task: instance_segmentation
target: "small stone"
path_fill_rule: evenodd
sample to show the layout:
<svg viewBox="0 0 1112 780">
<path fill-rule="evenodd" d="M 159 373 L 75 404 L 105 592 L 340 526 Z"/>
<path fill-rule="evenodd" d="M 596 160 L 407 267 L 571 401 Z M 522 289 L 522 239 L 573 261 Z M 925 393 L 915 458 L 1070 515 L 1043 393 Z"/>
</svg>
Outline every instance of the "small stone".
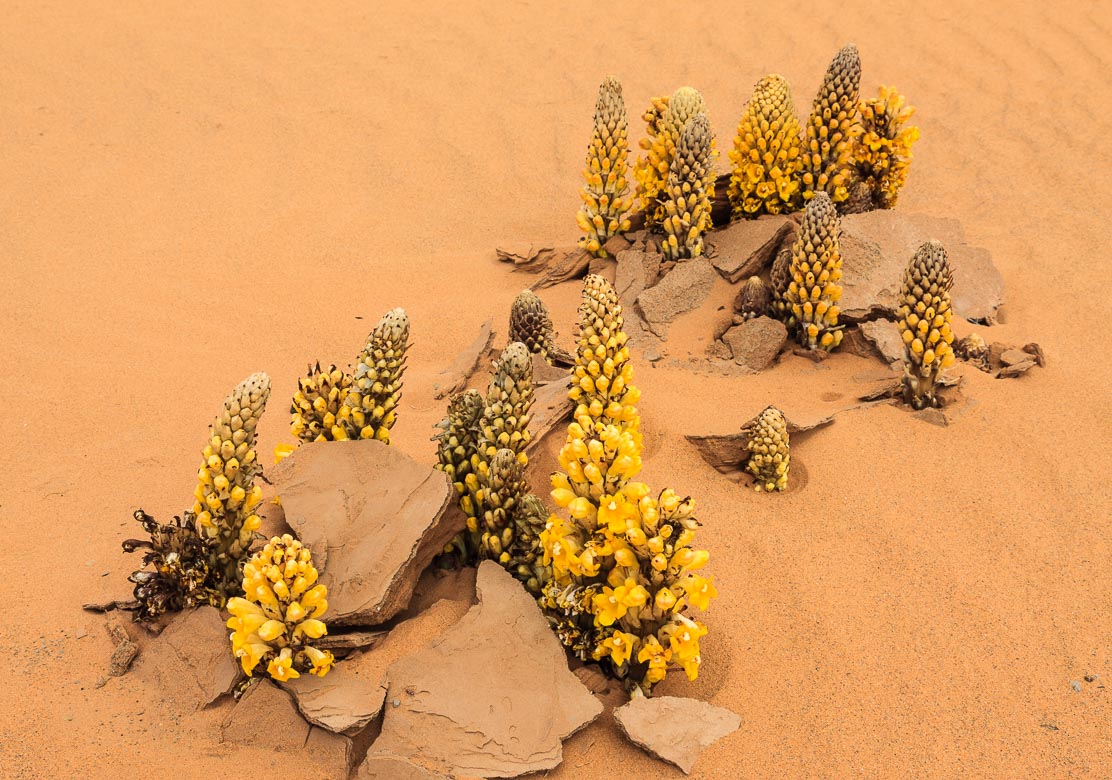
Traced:
<svg viewBox="0 0 1112 780">
<path fill-rule="evenodd" d="M 947 427 L 949 423 L 948 417 L 939 409 L 929 407 L 924 409 L 913 412 L 914 416 L 923 421 L 941 427 Z"/>
<path fill-rule="evenodd" d="M 1099 679 L 1099 674 L 1086 674 L 1084 677 L 1085 681 L 1090 683 L 1094 682 Z"/>
<path fill-rule="evenodd" d="M 1006 366 L 1015 366 L 1032 360 L 1032 355 L 1020 349 L 1012 348 L 1003 351 L 1000 357 L 1000 361 Z"/>
<path fill-rule="evenodd" d="M 729 348 L 733 359 L 738 365 L 746 367 L 755 372 L 763 371 L 773 364 L 786 343 L 788 333 L 783 323 L 767 316 L 762 316 L 742 323 L 731 328 L 723 335 L 722 340 Z"/>
<path fill-rule="evenodd" d="M 138 645 L 128 640 L 124 640 L 118 644 L 110 659 L 109 676 L 116 677 L 121 676 L 127 672 L 139 651 Z"/>
<path fill-rule="evenodd" d="M 1081 692 L 1081 685 L 1079 681 L 1073 680 L 1070 684 L 1072 689 L 1076 692 Z"/>
<path fill-rule="evenodd" d="M 637 305 L 653 333 L 661 335 L 667 330 L 666 326 L 678 316 L 699 307 L 709 294 L 713 286 L 716 274 L 709 261 L 701 257 L 681 262 L 655 286 L 644 291 L 637 297 Z"/>
<path fill-rule="evenodd" d="M 614 711 L 614 718 L 622 732 L 635 744 L 662 759 L 680 768 L 685 774 L 689 774 L 700 754 L 715 741 L 736 731 L 741 726 L 741 718 L 732 711 L 690 698 L 661 696 L 652 698 L 638 697 Z"/>
<path fill-rule="evenodd" d="M 862 335 L 875 346 L 883 358 L 890 364 L 899 363 L 904 359 L 904 343 L 897 326 L 893 321 L 883 319 L 862 323 L 859 328 Z"/>
</svg>

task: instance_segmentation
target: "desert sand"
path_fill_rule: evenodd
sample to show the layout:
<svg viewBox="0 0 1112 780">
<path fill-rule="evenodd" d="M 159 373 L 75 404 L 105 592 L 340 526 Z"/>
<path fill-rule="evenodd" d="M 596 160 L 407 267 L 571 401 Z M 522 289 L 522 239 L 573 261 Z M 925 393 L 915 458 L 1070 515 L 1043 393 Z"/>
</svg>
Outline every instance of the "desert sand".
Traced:
<svg viewBox="0 0 1112 780">
<path fill-rule="evenodd" d="M 275 392 L 261 427 L 261 453 L 290 438 L 285 404 L 308 360 L 349 361 L 382 311 L 403 305 L 413 320 L 413 343 L 395 446 L 431 465 L 430 427 L 444 415 L 432 382 L 491 315 L 501 327 L 513 296 L 531 280 L 494 260 L 496 244 L 575 241 L 577 192 L 597 86 L 608 73 L 622 79 L 635 143 L 648 99 L 688 83 L 703 91 L 723 151 L 755 82 L 769 71 L 786 76 L 804 113 L 831 55 L 850 40 L 863 52 L 863 89 L 894 83 L 916 107 L 922 138 L 899 208 L 961 219 L 971 243 L 990 249 L 1008 287 L 1003 322 L 981 331 L 990 340 L 1043 345 L 1049 365 L 1008 381 L 959 367 L 976 408 L 942 429 L 889 405 L 850 412 L 799 444 L 792 456 L 807 472 L 805 488 L 770 498 L 728 480 L 705 464 L 683 434 L 729 432 L 771 402 L 792 416 L 846 407 L 877 362 L 841 353 L 820 365 L 792 355 L 760 376 L 728 377 L 692 369 L 712 337 L 704 312 L 673 325 L 664 362 L 635 360 L 646 444 L 645 480 L 695 497 L 717 587 L 698 682 L 671 675 L 661 692 L 702 698 L 740 713 L 743 727 L 705 752 L 695 777 L 1107 777 L 1112 771 L 1112 535 L 1109 257 L 1112 14 L 1107 6 L 987 1 L 978 3 L 716 5 L 339 3 L 310 11 L 293 4 L 4 3 L 0 28 L 0 362 L 5 368 L 0 649 L 0 777 L 327 777 L 305 757 L 218 743 L 224 706 L 182 716 L 133 674 L 97 687 L 112 649 L 102 616 L 81 611 L 82 601 L 125 596 L 137 558 L 120 553 L 137 505 L 163 518 L 187 508 L 206 428 L 226 392 L 254 370 L 270 372 Z M 624 741 L 607 716 L 570 739 L 557 778 L 681 776 Z M 578 283 L 541 291 L 567 344 L 574 329 Z"/>
</svg>

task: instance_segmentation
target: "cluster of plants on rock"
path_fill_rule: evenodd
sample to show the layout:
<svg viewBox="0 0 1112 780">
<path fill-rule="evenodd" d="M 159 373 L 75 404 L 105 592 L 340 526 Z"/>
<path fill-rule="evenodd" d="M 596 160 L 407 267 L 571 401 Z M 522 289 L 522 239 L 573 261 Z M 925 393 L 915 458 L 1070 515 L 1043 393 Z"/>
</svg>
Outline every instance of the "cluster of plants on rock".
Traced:
<svg viewBox="0 0 1112 780">
<path fill-rule="evenodd" d="M 874 99 L 860 97 L 861 62 L 857 48 L 851 44 L 840 50 L 828 67 L 805 124 L 797 116 L 789 82 L 775 73 L 759 80 L 743 112 L 729 157 L 732 165 L 726 192 L 732 219 L 798 211 L 818 193 L 825 192 L 842 213 L 893 207 L 904 184 L 919 130 L 907 123 L 915 111 L 895 88 L 883 85 Z M 644 154 L 634 163 L 635 199 L 648 230 L 662 235 L 661 248 L 667 260 L 697 257 L 704 251 L 702 237 L 711 227 L 711 209 L 715 194 L 715 142 L 701 94 L 691 87 L 682 87 L 669 96 L 652 98 L 644 117 L 647 136 L 639 142 Z M 595 256 L 606 256 L 605 241 L 630 229 L 626 179 L 628 148 L 626 113 L 620 83 L 608 76 L 600 89 L 585 173 L 584 202 L 576 219 L 585 235 L 580 244 Z"/>
</svg>

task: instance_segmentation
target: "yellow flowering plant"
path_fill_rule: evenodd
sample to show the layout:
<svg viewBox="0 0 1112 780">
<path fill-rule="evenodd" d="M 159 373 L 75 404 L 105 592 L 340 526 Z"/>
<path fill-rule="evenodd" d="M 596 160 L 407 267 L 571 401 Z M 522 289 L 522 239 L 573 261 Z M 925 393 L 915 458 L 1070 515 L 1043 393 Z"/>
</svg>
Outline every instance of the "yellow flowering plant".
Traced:
<svg viewBox="0 0 1112 780">
<path fill-rule="evenodd" d="M 249 678 L 260 664 L 264 664 L 269 677 L 283 682 L 300 676 L 304 672 L 323 677 L 331 669 L 334 659 L 330 652 L 313 647 L 310 642 L 325 635 L 328 629 L 321 619 L 328 607 L 326 587 L 317 583 L 318 573 L 312 563 L 310 550 L 288 534 L 274 538 L 244 566 L 243 589 L 246 597 L 230 599 L 226 607 L 232 616 L 226 625 L 234 631 L 230 636 L 233 652 Z"/>
<path fill-rule="evenodd" d="M 705 611 L 716 592 L 713 581 L 699 574 L 710 554 L 692 546 L 699 523 L 694 516 L 694 502 L 667 489 L 654 495 L 646 484 L 634 480 L 641 468 L 640 418 L 636 406 L 640 393 L 632 384 L 633 374 L 621 306 L 611 285 L 597 275 L 587 276 L 580 312 L 580 335 L 569 397 L 576 406 L 559 459 L 560 471 L 552 476 L 552 498 L 568 517 L 552 515 L 540 535 L 544 565 L 552 569 L 539 601 L 562 642 L 584 660 L 597 661 L 633 693 L 649 694 L 671 668 L 682 668 L 690 680 L 696 679 L 701 661 L 699 642 L 707 628 L 685 613 L 691 608 Z"/>
</svg>

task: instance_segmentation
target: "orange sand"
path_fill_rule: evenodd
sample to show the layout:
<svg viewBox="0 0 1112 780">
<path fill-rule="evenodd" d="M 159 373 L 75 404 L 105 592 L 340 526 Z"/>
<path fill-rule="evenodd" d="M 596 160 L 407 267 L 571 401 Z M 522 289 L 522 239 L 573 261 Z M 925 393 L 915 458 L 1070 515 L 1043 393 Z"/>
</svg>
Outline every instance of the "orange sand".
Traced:
<svg viewBox="0 0 1112 780">
<path fill-rule="evenodd" d="M 962 218 L 971 242 L 990 249 L 1008 284 L 1006 320 L 988 339 L 1044 345 L 1050 365 L 1014 381 L 962 370 L 977 408 L 944 430 L 888 406 L 848 413 L 795 449 L 809 484 L 781 498 L 754 494 L 710 470 L 681 435 L 728 431 L 770 402 L 799 413 L 846 405 L 878 364 L 843 354 L 818 367 L 795 356 L 757 378 L 697 377 L 681 366 L 637 364 L 646 439 L 646 480 L 696 497 L 720 595 L 710 614 L 704 671 L 696 684 L 669 680 L 665 692 L 706 698 L 742 714 L 743 728 L 703 754 L 696 777 L 1107 777 L 1111 770 L 1112 578 L 1110 422 L 1108 307 L 1112 16 L 1107 5 L 1002 2 L 911 4 L 901 13 L 877 3 L 688 6 L 502 4 L 344 3 L 309 12 L 297 4 L 4 3 L 0 34 L 0 250 L 3 266 L 0 360 L 5 369 L 0 650 L 0 777 L 255 776 L 292 765 L 306 777 L 324 776 L 301 759 L 218 744 L 216 727 L 228 707 L 178 717 L 132 674 L 94 690 L 111 650 L 101 617 L 81 611 L 81 601 L 127 594 L 125 577 L 138 561 L 119 552 L 138 504 L 161 517 L 186 508 L 206 427 L 226 391 L 254 370 L 269 371 L 276 390 L 260 429 L 262 452 L 289 438 L 285 405 L 308 359 L 348 361 L 380 313 L 398 304 L 409 309 L 415 335 L 396 445 L 431 464 L 430 426 L 443 415 L 431 382 L 489 315 L 502 316 L 527 279 L 494 262 L 492 246 L 522 240 L 574 241 L 578 179 L 598 82 L 610 72 L 622 78 L 636 138 L 647 98 L 689 82 L 704 93 L 723 153 L 754 82 L 771 70 L 788 77 L 804 110 L 830 57 L 848 40 L 862 50 L 865 89 L 893 82 L 917 108 L 923 137 L 900 208 Z M 623 742 L 605 719 L 569 740 L 557 778 L 609 777 L 615 761 L 643 778 L 679 775 Z M 703 313 L 674 325 L 669 357 L 701 356 L 710 332 Z M 572 284 L 543 293 L 565 338 L 572 332 L 578 289 Z"/>
</svg>

